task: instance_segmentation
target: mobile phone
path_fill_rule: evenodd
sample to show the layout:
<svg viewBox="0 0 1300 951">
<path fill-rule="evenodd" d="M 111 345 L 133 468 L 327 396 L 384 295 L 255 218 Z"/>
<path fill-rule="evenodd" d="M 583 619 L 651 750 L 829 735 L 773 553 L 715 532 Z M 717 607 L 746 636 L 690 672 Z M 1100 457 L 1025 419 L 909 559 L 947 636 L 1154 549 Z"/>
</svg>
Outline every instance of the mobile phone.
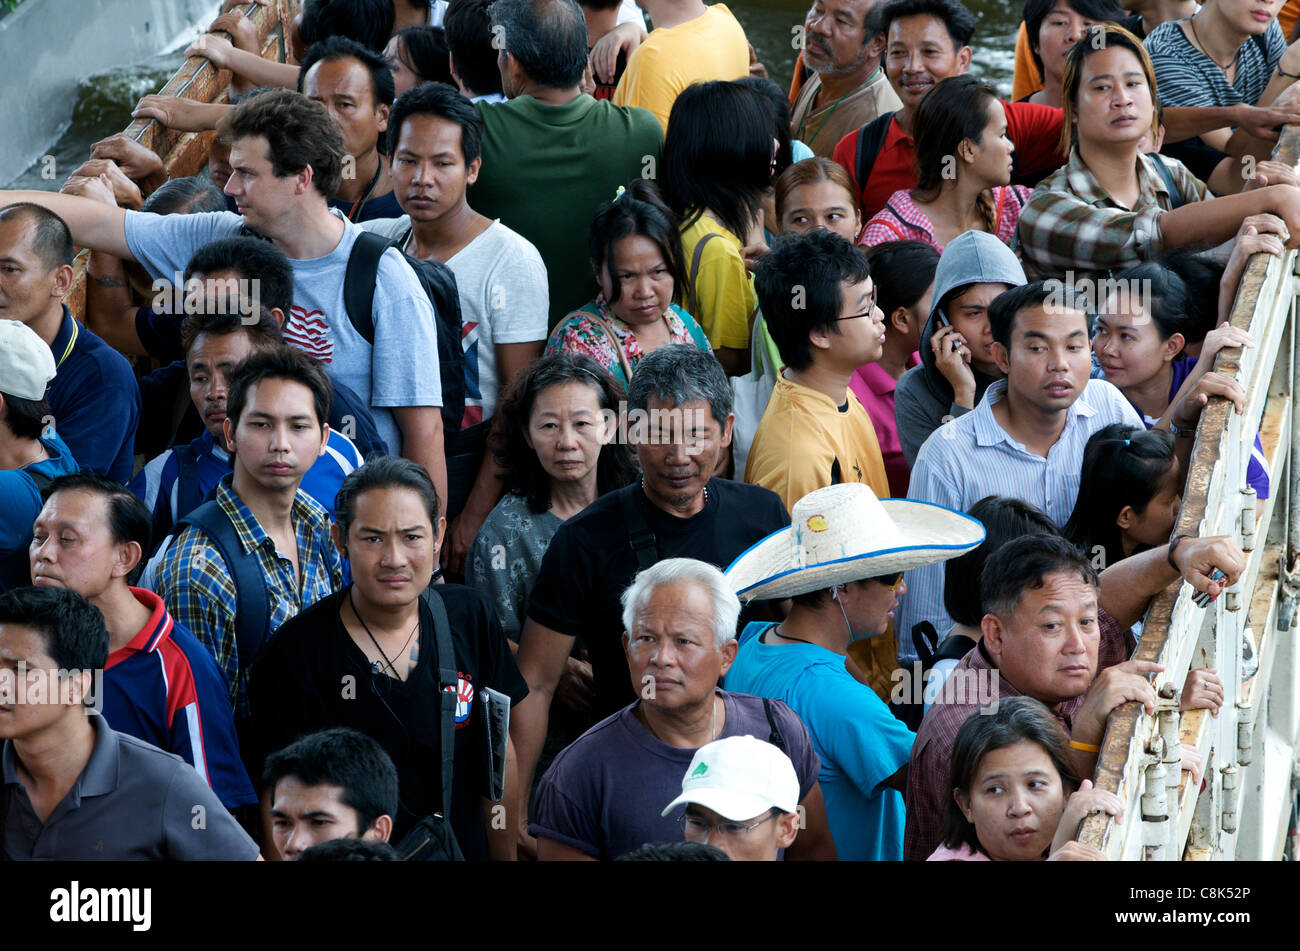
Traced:
<svg viewBox="0 0 1300 951">
<path fill-rule="evenodd" d="M 942 308 L 936 308 L 934 312 L 940 327 L 946 327 L 951 326 L 950 322 Z"/>
</svg>

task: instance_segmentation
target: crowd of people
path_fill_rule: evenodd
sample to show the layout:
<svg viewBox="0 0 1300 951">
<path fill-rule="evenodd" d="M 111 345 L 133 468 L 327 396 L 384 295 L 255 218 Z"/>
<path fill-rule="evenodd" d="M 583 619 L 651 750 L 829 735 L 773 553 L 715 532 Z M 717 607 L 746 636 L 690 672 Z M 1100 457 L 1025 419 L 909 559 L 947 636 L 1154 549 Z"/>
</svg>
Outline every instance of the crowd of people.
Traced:
<svg viewBox="0 0 1300 951">
<path fill-rule="evenodd" d="M 7 859 L 1100 860 L 1075 838 L 1083 818 L 1124 810 L 1092 781 L 1109 712 L 1130 701 L 1154 713 L 1159 665 L 1132 659 L 1151 598 L 1180 578 L 1213 599 L 1239 578 L 1247 560 L 1233 538 L 1173 534 L 1198 417 L 1210 396 L 1244 407 L 1242 386 L 1211 369 L 1218 351 L 1255 342 L 1225 321 L 1248 256 L 1300 244 L 1300 179 L 1268 156 L 1282 125 L 1300 121 L 1300 44 L 1279 23 L 1300 1 L 1027 0 L 1011 102 L 971 69 L 977 19 L 957 0 L 812 0 L 790 89 L 773 83 L 728 6 L 676 0 L 303 0 L 293 22 L 290 63 L 264 59 L 257 28 L 231 4 L 189 50 L 234 75 L 225 104 L 147 95 L 135 112 L 179 131 L 213 131 L 205 176 L 170 179 L 162 158 L 124 135 L 100 141 L 59 192 L 0 192 L 0 850 Z M 1203 666 L 1181 683 L 1180 708 L 1218 710 L 1237 688 Z M 68 309 L 75 248 L 89 249 L 81 320 Z M 1257 437 L 1247 481 L 1262 500 L 1273 476 Z"/>
</svg>

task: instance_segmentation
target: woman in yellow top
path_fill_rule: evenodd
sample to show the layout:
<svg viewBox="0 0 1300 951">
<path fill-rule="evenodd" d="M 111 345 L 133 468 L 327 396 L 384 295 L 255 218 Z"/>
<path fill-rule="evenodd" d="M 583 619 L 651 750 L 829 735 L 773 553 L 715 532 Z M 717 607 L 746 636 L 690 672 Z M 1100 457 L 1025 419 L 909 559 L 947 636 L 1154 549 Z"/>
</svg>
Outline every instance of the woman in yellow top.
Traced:
<svg viewBox="0 0 1300 951">
<path fill-rule="evenodd" d="M 730 375 L 744 374 L 749 368 L 749 345 L 753 317 L 757 306 L 752 277 L 747 270 L 741 248 L 762 242 L 762 206 L 765 193 L 771 188 L 776 149 L 768 103 L 758 92 L 733 83 L 716 81 L 690 86 L 680 94 L 672 108 L 659 176 L 660 188 L 671 209 L 682 219 L 681 235 L 684 257 L 688 270 L 687 309 L 700 322 L 718 359 Z"/>
</svg>

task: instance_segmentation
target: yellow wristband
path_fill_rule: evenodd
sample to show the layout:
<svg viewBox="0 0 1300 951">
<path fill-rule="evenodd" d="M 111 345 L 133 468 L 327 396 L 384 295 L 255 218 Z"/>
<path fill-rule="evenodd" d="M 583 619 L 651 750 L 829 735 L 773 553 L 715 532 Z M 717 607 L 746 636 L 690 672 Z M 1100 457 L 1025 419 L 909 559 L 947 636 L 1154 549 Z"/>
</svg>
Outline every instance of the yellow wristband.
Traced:
<svg viewBox="0 0 1300 951">
<path fill-rule="evenodd" d="M 1071 748 L 1084 752 L 1091 753 L 1099 753 L 1101 748 L 1099 745 L 1089 744 L 1074 740 L 1070 740 L 1068 744 Z"/>
</svg>

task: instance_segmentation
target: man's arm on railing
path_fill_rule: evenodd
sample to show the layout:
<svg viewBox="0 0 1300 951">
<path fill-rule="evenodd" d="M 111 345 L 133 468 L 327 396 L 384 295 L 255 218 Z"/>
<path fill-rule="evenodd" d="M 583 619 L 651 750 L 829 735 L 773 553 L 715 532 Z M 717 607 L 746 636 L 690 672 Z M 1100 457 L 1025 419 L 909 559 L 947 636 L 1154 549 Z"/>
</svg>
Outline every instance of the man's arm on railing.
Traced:
<svg viewBox="0 0 1300 951">
<path fill-rule="evenodd" d="M 43 191 L 28 190 L 24 191 L 0 191 L 0 207 L 22 202 L 37 204 L 59 215 L 68 226 L 75 244 L 108 253 L 119 258 L 135 260 L 127 244 L 125 230 L 126 211 L 87 198 Z"/>
<path fill-rule="evenodd" d="M 1236 541 L 1230 535 L 1202 538 L 1184 537 L 1174 549 L 1171 566 L 1168 545 L 1153 548 L 1124 559 L 1103 571 L 1099 579 L 1099 602 L 1122 628 L 1127 628 L 1143 617 L 1152 598 L 1181 577 L 1199 592 L 1208 592 L 1213 598 L 1237 580 L 1246 565 L 1246 558 Z M 1225 579 L 1213 582 L 1210 577 L 1216 568 L 1224 572 Z"/>
</svg>

